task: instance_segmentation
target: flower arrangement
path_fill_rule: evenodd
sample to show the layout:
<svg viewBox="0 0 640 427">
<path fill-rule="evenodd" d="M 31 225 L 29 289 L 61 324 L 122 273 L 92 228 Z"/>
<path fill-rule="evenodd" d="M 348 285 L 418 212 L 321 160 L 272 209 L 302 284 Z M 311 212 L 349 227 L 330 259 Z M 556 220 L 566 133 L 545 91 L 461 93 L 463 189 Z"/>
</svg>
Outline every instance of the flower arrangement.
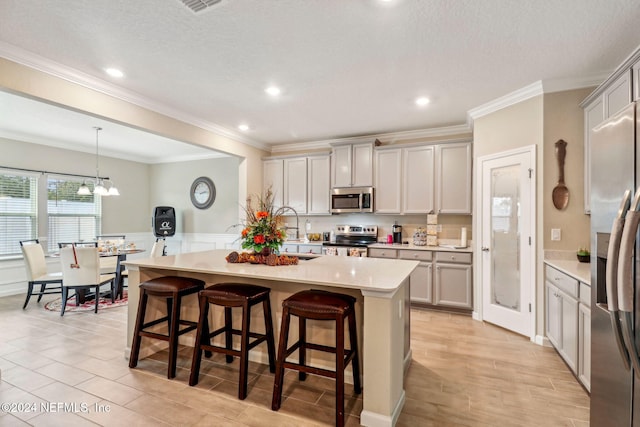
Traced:
<svg viewBox="0 0 640 427">
<path fill-rule="evenodd" d="M 277 253 L 282 245 L 287 232 L 280 226 L 281 222 L 281 217 L 284 211 L 283 208 L 275 208 L 273 202 L 274 196 L 272 190 L 268 189 L 264 197 L 256 196 L 258 205 L 254 207 L 252 197 L 247 198 L 247 203 L 244 209 L 246 214 L 245 227 L 242 231 L 242 248 L 252 250 L 256 253 L 264 253 L 270 250 Z"/>
</svg>

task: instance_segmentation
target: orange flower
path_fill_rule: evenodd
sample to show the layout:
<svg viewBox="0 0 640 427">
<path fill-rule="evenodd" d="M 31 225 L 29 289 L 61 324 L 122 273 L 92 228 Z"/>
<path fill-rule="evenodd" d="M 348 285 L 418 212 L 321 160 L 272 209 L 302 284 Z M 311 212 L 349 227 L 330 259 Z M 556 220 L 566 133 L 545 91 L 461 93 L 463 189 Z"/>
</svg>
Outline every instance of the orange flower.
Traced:
<svg viewBox="0 0 640 427">
<path fill-rule="evenodd" d="M 259 219 L 265 218 L 268 217 L 268 212 L 264 211 L 259 211 L 256 213 L 256 217 Z"/>
<path fill-rule="evenodd" d="M 248 228 L 246 228 L 242 230 L 242 237 L 246 237 L 249 231 Z"/>
<path fill-rule="evenodd" d="M 255 244 L 261 244 L 265 243 L 265 236 L 263 235 L 255 235 L 253 239 Z"/>
</svg>

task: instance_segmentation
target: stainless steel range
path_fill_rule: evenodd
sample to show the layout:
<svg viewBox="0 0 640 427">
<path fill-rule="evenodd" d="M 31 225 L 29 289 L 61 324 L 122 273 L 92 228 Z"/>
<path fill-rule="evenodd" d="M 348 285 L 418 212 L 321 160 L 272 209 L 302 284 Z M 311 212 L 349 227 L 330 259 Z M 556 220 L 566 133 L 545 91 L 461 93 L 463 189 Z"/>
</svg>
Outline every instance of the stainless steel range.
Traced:
<svg viewBox="0 0 640 427">
<path fill-rule="evenodd" d="M 373 225 L 336 225 L 335 242 L 323 242 L 322 254 L 329 255 L 358 256 L 363 257 L 367 257 L 367 245 L 376 243 L 377 239 L 378 226 Z"/>
</svg>

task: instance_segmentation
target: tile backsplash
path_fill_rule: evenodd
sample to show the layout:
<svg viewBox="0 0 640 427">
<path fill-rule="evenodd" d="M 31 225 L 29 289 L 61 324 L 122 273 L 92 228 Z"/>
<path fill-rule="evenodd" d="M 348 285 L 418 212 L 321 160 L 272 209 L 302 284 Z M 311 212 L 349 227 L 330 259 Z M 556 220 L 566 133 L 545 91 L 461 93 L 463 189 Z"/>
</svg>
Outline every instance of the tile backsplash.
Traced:
<svg viewBox="0 0 640 427">
<path fill-rule="evenodd" d="M 342 214 L 327 216 L 299 216 L 300 237 L 304 237 L 306 220 L 310 221 L 312 233 L 330 231 L 340 224 L 359 225 L 378 225 L 378 241 L 386 241 L 386 235 L 391 234 L 394 222 L 402 226 L 402 235 L 403 241 L 411 241 L 414 231 L 419 227 L 427 227 L 427 215 L 385 215 L 363 214 Z M 472 240 L 472 215 L 438 215 L 439 239 L 456 240 L 461 238 L 461 229 L 466 226 L 468 240 Z M 286 223 L 291 227 L 295 227 L 295 217 L 288 217 Z"/>
</svg>

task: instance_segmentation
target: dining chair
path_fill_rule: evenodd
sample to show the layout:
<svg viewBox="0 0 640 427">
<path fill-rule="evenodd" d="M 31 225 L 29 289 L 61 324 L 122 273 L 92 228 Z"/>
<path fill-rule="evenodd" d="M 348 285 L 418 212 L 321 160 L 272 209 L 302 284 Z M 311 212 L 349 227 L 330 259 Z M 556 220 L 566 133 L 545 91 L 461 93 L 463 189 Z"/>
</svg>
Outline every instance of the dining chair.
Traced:
<svg viewBox="0 0 640 427">
<path fill-rule="evenodd" d="M 67 302 L 69 298 L 69 290 L 80 291 L 89 291 L 95 288 L 95 308 L 94 312 L 97 313 L 100 294 L 100 287 L 106 284 L 110 284 L 111 299 L 113 303 L 115 299 L 115 274 L 100 274 L 99 256 L 97 247 L 70 247 L 60 248 L 60 258 L 62 266 L 62 274 L 63 278 L 62 291 L 62 302 L 61 317 L 65 313 Z"/>
<path fill-rule="evenodd" d="M 96 238 L 97 241 L 104 240 L 110 241 L 113 240 L 122 240 L 124 241 L 126 237 L 125 235 L 117 234 L 113 235 L 97 235 Z"/>
<path fill-rule="evenodd" d="M 62 291 L 62 272 L 48 273 L 44 251 L 38 239 L 19 241 L 24 259 L 28 281 L 27 295 L 23 307 L 24 310 L 33 294 L 38 295 L 37 303 L 41 301 L 43 295 L 50 294 L 60 294 Z M 40 285 L 40 290 L 34 292 L 34 285 Z M 48 284 L 51 287 L 47 288 Z"/>
<path fill-rule="evenodd" d="M 97 242 L 89 241 L 80 241 L 76 242 L 58 242 L 58 246 L 61 250 L 61 248 L 70 247 L 96 247 L 98 246 Z"/>
</svg>

